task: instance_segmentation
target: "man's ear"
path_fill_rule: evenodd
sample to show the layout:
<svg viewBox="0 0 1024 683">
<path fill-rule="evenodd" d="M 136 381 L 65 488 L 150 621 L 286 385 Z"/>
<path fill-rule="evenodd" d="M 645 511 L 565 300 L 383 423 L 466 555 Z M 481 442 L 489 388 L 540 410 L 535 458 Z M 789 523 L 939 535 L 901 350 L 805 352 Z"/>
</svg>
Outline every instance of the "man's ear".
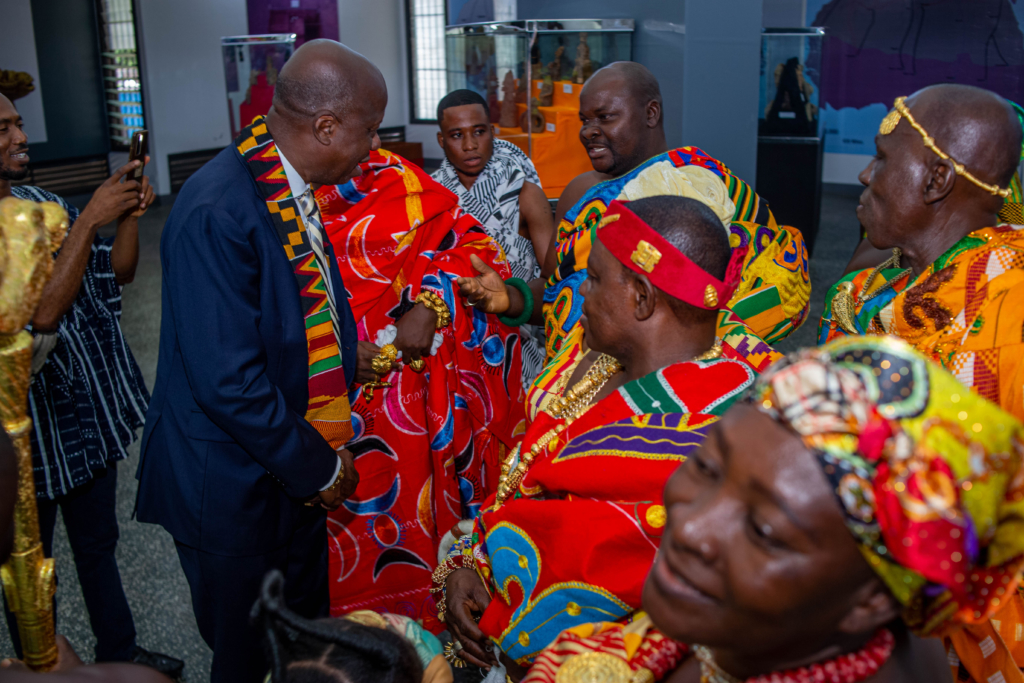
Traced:
<svg viewBox="0 0 1024 683">
<path fill-rule="evenodd" d="M 437 133 L 437 139 L 439 146 L 444 150 L 443 134 L 440 130 Z"/>
<path fill-rule="evenodd" d="M 956 174 L 953 162 L 949 160 L 937 159 L 929 170 L 923 192 L 925 204 L 929 204 L 937 202 L 945 198 L 952 192 L 956 179 Z"/>
<path fill-rule="evenodd" d="M 332 139 L 340 125 L 340 123 L 333 115 L 325 114 L 317 117 L 314 121 L 313 126 L 314 135 L 320 144 L 327 146 L 331 144 Z"/>
<path fill-rule="evenodd" d="M 655 312 L 657 294 L 655 289 L 646 276 L 633 273 L 629 271 L 633 275 L 632 280 L 633 297 L 635 304 L 635 310 L 634 314 L 637 321 L 642 321 L 651 317 Z"/>
<path fill-rule="evenodd" d="M 651 100 L 647 105 L 645 113 L 646 113 L 646 125 L 650 128 L 656 127 L 661 119 L 662 111 L 661 103 L 656 100 Z"/>
<path fill-rule="evenodd" d="M 900 615 L 901 607 L 897 601 L 879 578 L 873 577 L 852 595 L 852 607 L 840 621 L 838 627 L 840 632 L 853 635 L 858 634 L 871 633 Z"/>
</svg>

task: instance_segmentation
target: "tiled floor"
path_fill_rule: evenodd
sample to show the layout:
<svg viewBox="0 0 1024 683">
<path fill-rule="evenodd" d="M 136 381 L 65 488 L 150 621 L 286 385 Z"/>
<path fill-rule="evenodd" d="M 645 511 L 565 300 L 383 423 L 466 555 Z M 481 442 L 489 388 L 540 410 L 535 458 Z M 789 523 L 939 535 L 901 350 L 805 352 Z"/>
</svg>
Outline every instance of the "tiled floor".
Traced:
<svg viewBox="0 0 1024 683">
<path fill-rule="evenodd" d="M 138 458 L 138 443 L 131 450 L 132 456 L 119 466 L 118 516 L 122 530 L 117 554 L 125 589 L 134 613 L 139 645 L 185 659 L 186 676 L 189 681 L 208 681 L 211 653 L 199 636 L 191 608 L 190 597 L 170 536 L 160 528 L 130 520 L 136 489 L 134 474 Z M 124 290 L 123 329 L 150 387 L 155 378 L 160 320 L 159 234 L 170 210 L 170 201 L 165 201 L 142 218 L 140 229 L 141 257 L 135 281 Z M 858 240 L 858 225 L 854 212 L 857 201 L 855 191 L 827 192 L 822 203 L 822 221 L 815 254 L 811 258 L 812 307 L 808 322 L 779 347 L 786 351 L 814 343 L 816 322 L 822 310 L 824 293 L 842 271 Z M 91 658 L 93 639 L 63 525 L 59 522 L 54 546 L 60 583 L 58 587 L 58 631 L 67 635 L 83 657 Z M 0 655 L 8 656 L 13 652 L 5 630 L 0 635 Z M 473 675 L 465 669 L 459 678 L 466 681 Z"/>
</svg>

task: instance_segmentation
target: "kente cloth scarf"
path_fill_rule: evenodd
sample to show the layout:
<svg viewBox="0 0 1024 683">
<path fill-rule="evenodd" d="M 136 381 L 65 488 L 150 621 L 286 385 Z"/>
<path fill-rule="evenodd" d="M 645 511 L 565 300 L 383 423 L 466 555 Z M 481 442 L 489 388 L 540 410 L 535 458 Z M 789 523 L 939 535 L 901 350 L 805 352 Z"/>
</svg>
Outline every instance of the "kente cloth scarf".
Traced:
<svg viewBox="0 0 1024 683">
<path fill-rule="evenodd" d="M 304 314 L 309 366 L 309 402 L 305 418 L 335 450 L 342 448 L 353 435 L 347 386 L 341 353 L 341 327 L 334 299 L 328 256 L 324 248 L 325 238 L 316 203 L 308 195 L 293 197 L 280 157 L 263 117 L 259 117 L 239 134 L 233 143 L 243 158 L 267 206 L 273 224 L 294 270 Z"/>
<path fill-rule="evenodd" d="M 567 681 L 592 681 L 652 682 L 662 680 L 677 667 L 689 651 L 686 645 L 673 641 L 659 632 L 645 612 L 638 612 L 618 622 L 605 622 L 587 623 L 563 631 L 553 644 L 538 655 L 522 683 L 563 683 Z M 605 673 L 600 679 L 587 677 L 597 672 Z"/>
<path fill-rule="evenodd" d="M 791 355 L 760 376 L 746 400 L 802 438 L 820 464 L 863 555 L 902 606 L 906 624 L 922 636 L 943 636 L 956 652 L 949 657 L 956 680 L 1024 682 L 1009 647 L 1020 651 L 1019 634 L 1009 643 L 989 619 L 1013 607 L 1024 561 L 1024 427 L 1012 416 L 962 386 L 957 379 L 902 341 L 890 337 L 853 337 Z M 961 663 L 969 676 L 957 678 Z"/>
<path fill-rule="evenodd" d="M 858 334 L 890 334 L 901 338 L 954 374 L 959 381 L 1020 419 L 1024 419 L 1024 319 L 1024 233 L 1021 226 L 1004 225 L 974 231 L 960 240 L 913 280 L 910 271 L 892 268 L 863 270 L 847 275 L 829 291 L 819 329 L 819 345 L 848 335 L 837 317 L 840 289 L 852 287 L 852 322 Z"/>
<path fill-rule="evenodd" d="M 431 177 L 458 196 L 459 205 L 480 222 L 484 229 L 502 248 L 513 276 L 528 281 L 540 277 L 540 270 L 531 239 L 519 234 L 520 216 L 519 198 L 524 182 L 531 182 L 541 187 L 540 179 L 532 162 L 516 145 L 500 139 L 494 139 L 492 157 L 471 187 L 467 189 L 460 181 L 453 166 L 446 158 Z M 522 350 L 524 388 L 528 386 L 542 369 L 545 358 L 544 346 L 539 326 L 525 325 L 520 328 Z"/>
<path fill-rule="evenodd" d="M 643 582 L 655 556 L 666 517 L 661 495 L 666 480 L 687 455 L 703 441 L 709 427 L 753 381 L 754 374 L 747 365 L 730 359 L 676 363 L 629 383 L 590 407 L 581 417 L 571 421 L 543 413 L 531 424 L 520 445 L 525 451 L 559 424 L 566 427 L 534 460 L 513 497 L 498 508 L 492 496 L 474 526 L 472 540 L 477 572 L 493 598 L 480 620 L 480 628 L 509 656 L 525 665 L 565 629 L 596 621 L 614 621 L 639 609 Z"/>
<path fill-rule="evenodd" d="M 741 285 L 727 306 L 748 325 L 753 333 L 770 344 L 781 340 L 800 326 L 809 311 L 810 285 L 807 254 L 802 235 L 794 228 L 777 225 L 769 209 L 748 184 L 735 176 L 720 162 L 694 147 L 683 147 L 654 157 L 623 176 L 594 185 L 565 215 L 556 231 L 558 268 L 548 281 L 544 301 L 547 357 L 549 361 L 571 338 L 578 339 L 577 327 L 582 310 L 580 287 L 585 279 L 587 261 L 596 229 L 608 204 L 616 198 L 635 199 L 668 191 L 692 197 L 709 205 L 721 218 L 731 203 L 730 242 L 734 248 L 748 248 Z M 682 171 L 688 166 L 697 166 L 719 177 L 723 187 L 714 189 L 688 178 L 665 178 L 669 167 Z"/>
<path fill-rule="evenodd" d="M 418 293 L 429 290 L 445 301 L 453 322 L 441 330 L 442 342 L 421 375 L 399 363 L 385 379 L 392 387 L 377 390 L 368 404 L 360 387 L 352 395 L 354 438 L 347 447 L 354 453 L 361 481 L 354 495 L 328 518 L 332 613 L 336 615 L 359 609 L 403 614 L 419 620 L 434 633 L 444 630 L 429 592 L 439 539 L 460 519 L 472 518 L 496 486 L 501 457 L 524 430 L 520 340 L 516 330 L 464 303 L 454 290 L 456 277 L 476 274 L 469 257 L 474 254 L 505 277 L 511 276 L 502 251 L 471 216 L 461 210 L 454 195 L 406 160 L 382 150 L 361 165 L 362 175 L 344 185 L 320 188 L 316 195 L 341 273 L 348 288 L 359 340 L 372 341 L 414 307 Z"/>
</svg>

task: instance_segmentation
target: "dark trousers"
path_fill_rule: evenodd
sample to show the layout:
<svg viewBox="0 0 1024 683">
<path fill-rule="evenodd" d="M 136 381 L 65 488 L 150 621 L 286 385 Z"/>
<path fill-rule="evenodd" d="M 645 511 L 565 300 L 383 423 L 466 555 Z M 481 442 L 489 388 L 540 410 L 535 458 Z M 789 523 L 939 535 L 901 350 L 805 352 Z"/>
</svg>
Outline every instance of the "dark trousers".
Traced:
<svg viewBox="0 0 1024 683">
<path fill-rule="evenodd" d="M 234 557 L 216 555 L 176 542 L 179 558 L 191 591 L 192 603 L 200 634 L 213 651 L 210 683 L 261 683 L 270 668 L 262 650 L 263 634 L 250 625 L 250 613 L 259 594 L 264 576 L 275 567 L 284 573 L 286 602 L 294 612 L 307 618 L 325 617 L 329 614 L 328 555 L 325 512 L 317 508 L 303 508 L 289 544 L 265 555 Z M 259 533 L 259 529 L 239 529 L 237 533 Z"/>
<path fill-rule="evenodd" d="M 58 510 L 62 513 L 92 629 L 97 641 L 95 649 L 95 661 L 129 661 L 134 651 L 136 635 L 133 619 L 122 585 L 115 554 L 119 531 L 116 515 L 117 467 L 113 464 L 107 469 L 95 472 L 94 479 L 65 495 L 52 500 L 41 499 L 37 500 L 41 538 L 45 555 L 52 558 L 53 537 Z M 8 610 L 5 597 L 4 607 L 11 639 L 18 657 L 23 654 L 15 616 Z"/>
</svg>

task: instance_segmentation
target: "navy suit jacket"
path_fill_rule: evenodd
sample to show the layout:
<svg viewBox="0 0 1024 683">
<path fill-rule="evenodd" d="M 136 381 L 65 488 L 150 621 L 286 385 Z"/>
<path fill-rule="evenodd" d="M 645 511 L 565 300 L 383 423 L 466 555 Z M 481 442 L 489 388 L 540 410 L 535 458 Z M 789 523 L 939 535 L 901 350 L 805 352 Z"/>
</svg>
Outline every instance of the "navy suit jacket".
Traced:
<svg viewBox="0 0 1024 683">
<path fill-rule="evenodd" d="M 230 145 L 188 180 L 176 200 L 161 237 L 162 315 L 157 376 L 141 445 L 137 514 L 139 521 L 159 523 L 180 543 L 211 553 L 231 556 L 262 555 L 287 543 L 300 507 L 328 483 L 336 468 L 337 453 L 304 418 L 308 402 L 308 357 L 304 320 L 296 278 L 255 183 L 235 147 Z M 356 328 L 333 253 L 329 255 L 341 323 L 346 383 L 352 382 L 356 361 Z"/>
</svg>

